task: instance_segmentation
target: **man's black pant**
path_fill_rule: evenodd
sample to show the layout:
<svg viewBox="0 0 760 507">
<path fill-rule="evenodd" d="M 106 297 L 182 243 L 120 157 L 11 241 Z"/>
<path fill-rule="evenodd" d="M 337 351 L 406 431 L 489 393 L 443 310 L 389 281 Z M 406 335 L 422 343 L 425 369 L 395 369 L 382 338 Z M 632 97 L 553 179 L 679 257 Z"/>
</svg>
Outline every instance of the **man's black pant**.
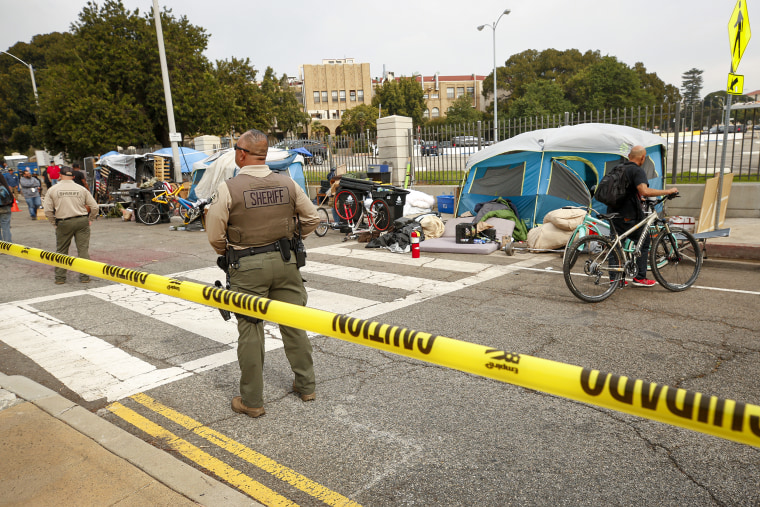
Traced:
<svg viewBox="0 0 760 507">
<path fill-rule="evenodd" d="M 635 278 L 642 279 L 646 279 L 650 244 L 650 236 L 647 229 L 641 228 L 632 233 L 627 239 L 633 241 L 635 245 L 638 241 L 642 232 L 646 232 L 641 251 L 641 256 L 636 259 L 637 270 L 637 274 Z M 622 218 L 614 218 L 612 223 L 618 235 L 623 234 L 638 224 L 639 220 Z"/>
</svg>

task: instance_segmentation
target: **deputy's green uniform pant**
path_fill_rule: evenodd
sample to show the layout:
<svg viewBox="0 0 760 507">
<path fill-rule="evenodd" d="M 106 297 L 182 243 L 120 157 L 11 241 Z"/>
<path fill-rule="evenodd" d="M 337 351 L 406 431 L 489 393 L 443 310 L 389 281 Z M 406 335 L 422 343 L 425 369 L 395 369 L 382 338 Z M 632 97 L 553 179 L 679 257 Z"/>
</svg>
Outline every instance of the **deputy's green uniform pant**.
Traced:
<svg viewBox="0 0 760 507">
<path fill-rule="evenodd" d="M 306 306 L 307 294 L 293 254 L 289 262 L 283 261 L 280 252 L 274 251 L 241 258 L 238 269 L 230 269 L 232 290 L 302 306 Z M 265 352 L 265 339 L 263 323 L 254 324 L 242 318 L 238 318 L 239 337 L 237 354 L 241 371 L 240 392 L 245 405 L 252 408 L 263 407 L 263 367 Z M 315 388 L 315 379 L 312 356 L 312 346 L 304 330 L 280 325 L 281 332 L 285 353 L 295 377 L 296 390 L 302 395 L 314 393 Z"/>
<path fill-rule="evenodd" d="M 57 253 L 68 255 L 71 242 L 73 237 L 77 250 L 77 257 L 85 259 L 89 259 L 89 247 L 90 235 L 89 216 L 77 217 L 57 221 L 56 234 L 56 243 Z M 57 267 L 55 269 L 55 281 L 66 282 L 67 270 Z M 79 278 L 81 282 L 89 281 L 89 276 L 80 273 Z"/>
</svg>

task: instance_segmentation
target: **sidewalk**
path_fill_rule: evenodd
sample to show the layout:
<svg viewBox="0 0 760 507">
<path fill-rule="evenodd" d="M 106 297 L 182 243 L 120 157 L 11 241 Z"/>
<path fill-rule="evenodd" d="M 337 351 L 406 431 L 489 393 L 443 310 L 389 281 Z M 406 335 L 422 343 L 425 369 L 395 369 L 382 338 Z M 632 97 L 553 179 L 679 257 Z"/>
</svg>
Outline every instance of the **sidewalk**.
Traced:
<svg viewBox="0 0 760 507">
<path fill-rule="evenodd" d="M 760 218 L 726 218 L 723 228 L 730 228 L 730 232 L 729 237 L 709 239 L 706 243 L 706 253 L 707 259 L 723 259 L 746 260 L 756 261 L 760 260 Z"/>
<path fill-rule="evenodd" d="M 115 426 L 100 417 L 25 377 L 0 374 L 0 501 L 0 505 L 32 505 L 89 506 L 116 505 L 187 506 L 195 505 L 214 506 L 261 505 L 236 490 L 221 483 L 159 449 Z"/>
</svg>

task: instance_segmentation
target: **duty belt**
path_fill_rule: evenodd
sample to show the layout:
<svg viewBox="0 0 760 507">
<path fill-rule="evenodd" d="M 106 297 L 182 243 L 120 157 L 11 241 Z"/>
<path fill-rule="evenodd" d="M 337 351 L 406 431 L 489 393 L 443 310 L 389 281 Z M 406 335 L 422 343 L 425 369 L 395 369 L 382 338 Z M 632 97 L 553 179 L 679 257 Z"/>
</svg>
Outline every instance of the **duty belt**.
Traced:
<svg viewBox="0 0 760 507">
<path fill-rule="evenodd" d="M 57 219 L 55 220 L 59 222 L 76 218 L 80 218 L 90 216 L 88 215 L 80 215 L 78 216 L 74 216 L 65 218 Z"/>
<path fill-rule="evenodd" d="M 244 257 L 265 253 L 276 251 L 280 250 L 279 242 L 274 242 L 274 243 L 260 247 L 252 247 L 240 250 L 229 247 L 230 257 L 230 261 L 236 263 L 240 259 Z"/>
</svg>

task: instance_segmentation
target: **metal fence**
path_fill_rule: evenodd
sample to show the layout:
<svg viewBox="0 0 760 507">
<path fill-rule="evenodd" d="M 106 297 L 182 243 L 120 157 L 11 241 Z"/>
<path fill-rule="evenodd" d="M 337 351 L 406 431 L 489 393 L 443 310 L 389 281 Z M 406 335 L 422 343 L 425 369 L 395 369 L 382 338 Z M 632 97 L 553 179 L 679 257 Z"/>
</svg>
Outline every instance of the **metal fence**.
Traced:
<svg viewBox="0 0 760 507">
<path fill-rule="evenodd" d="M 719 173 L 723 154 L 725 109 L 700 103 L 695 105 L 670 104 L 620 109 L 612 109 L 555 115 L 515 118 L 505 118 L 499 122 L 499 137 L 501 141 L 529 131 L 586 123 L 603 123 L 629 126 L 659 135 L 667 140 L 668 156 L 667 180 L 671 182 L 696 183 Z M 459 184 L 462 180 L 468 157 L 493 143 L 493 122 L 484 121 L 470 124 L 455 124 L 432 127 L 419 127 L 409 131 L 408 140 L 412 153 L 411 161 L 415 182 L 419 184 Z M 310 184 L 317 184 L 326 178 L 332 168 L 345 165 L 348 173 L 365 173 L 369 165 L 378 164 L 376 132 L 366 131 L 361 134 L 329 136 L 312 140 L 290 139 L 271 143 L 275 146 L 290 148 L 299 147 L 314 151 L 313 157 L 306 156 L 306 173 Z M 734 181 L 757 181 L 760 177 L 760 126 L 755 130 L 758 120 L 758 105 L 734 105 L 726 138 L 725 172 L 734 172 Z"/>
<path fill-rule="evenodd" d="M 704 104 L 689 106 L 670 104 L 653 107 L 644 107 L 506 119 L 499 122 L 499 136 L 502 141 L 527 131 L 593 122 L 624 125 L 658 134 L 667 139 L 668 155 L 668 181 L 699 182 L 720 172 L 724 139 L 723 131 L 724 107 L 708 107 Z M 492 122 L 480 122 L 472 125 L 455 125 L 433 128 L 421 128 L 409 135 L 413 138 L 413 162 L 416 181 L 422 183 L 460 183 L 468 156 L 492 143 Z M 725 170 L 733 172 L 735 181 L 747 181 L 760 179 L 760 126 L 755 130 L 758 120 L 758 104 L 733 108 L 726 138 Z M 457 143 L 460 139 L 466 142 Z"/>
</svg>

